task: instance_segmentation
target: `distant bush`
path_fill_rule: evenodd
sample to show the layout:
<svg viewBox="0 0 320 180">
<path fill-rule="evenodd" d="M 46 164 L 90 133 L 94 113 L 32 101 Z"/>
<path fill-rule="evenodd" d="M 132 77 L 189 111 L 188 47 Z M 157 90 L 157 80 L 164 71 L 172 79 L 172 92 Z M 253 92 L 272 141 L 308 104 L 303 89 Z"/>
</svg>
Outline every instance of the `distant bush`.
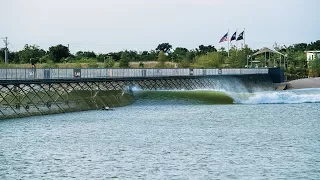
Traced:
<svg viewBox="0 0 320 180">
<path fill-rule="evenodd" d="M 139 64 L 139 68 L 144 68 L 144 63 L 140 62 Z"/>
<path fill-rule="evenodd" d="M 104 68 L 112 68 L 115 64 L 114 60 L 111 58 L 107 60 L 106 60 L 103 65 Z"/>
<path fill-rule="evenodd" d="M 98 68 L 100 66 L 95 62 L 92 62 L 88 63 L 88 68 Z"/>
<path fill-rule="evenodd" d="M 42 64 L 41 65 L 42 68 L 56 68 L 59 66 L 57 64 L 50 60 L 49 59 L 46 63 Z"/>
<path fill-rule="evenodd" d="M 82 58 L 76 62 L 80 63 L 97 63 L 97 59 L 91 58 Z"/>
<path fill-rule="evenodd" d="M 194 67 L 199 67 L 214 68 L 219 68 L 223 65 L 225 57 L 220 53 L 218 52 L 213 52 L 211 53 L 206 54 L 208 55 L 203 55 L 196 57 L 196 61 L 194 65 Z"/>
<path fill-rule="evenodd" d="M 74 63 L 73 66 L 75 68 L 82 68 L 82 65 L 78 62 L 76 63 Z"/>
</svg>

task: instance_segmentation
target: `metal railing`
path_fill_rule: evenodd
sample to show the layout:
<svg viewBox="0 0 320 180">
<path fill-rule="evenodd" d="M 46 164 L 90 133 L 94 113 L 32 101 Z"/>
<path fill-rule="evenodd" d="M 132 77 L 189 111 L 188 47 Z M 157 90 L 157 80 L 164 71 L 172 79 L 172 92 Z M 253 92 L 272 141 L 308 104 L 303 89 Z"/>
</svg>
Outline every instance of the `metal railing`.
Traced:
<svg viewBox="0 0 320 180">
<path fill-rule="evenodd" d="M 148 69 L 144 68 L 138 69 L 121 69 L 99 68 L 84 68 L 80 69 L 74 68 L 13 68 L 0 68 L 0 80 L 24 80 L 59 79 L 72 79 L 83 78 L 87 79 L 94 78 L 101 78 L 105 79 L 110 78 L 120 78 L 149 77 L 190 76 L 201 76 L 224 75 L 238 75 L 261 74 L 268 74 L 268 68 L 241 69 Z"/>
</svg>

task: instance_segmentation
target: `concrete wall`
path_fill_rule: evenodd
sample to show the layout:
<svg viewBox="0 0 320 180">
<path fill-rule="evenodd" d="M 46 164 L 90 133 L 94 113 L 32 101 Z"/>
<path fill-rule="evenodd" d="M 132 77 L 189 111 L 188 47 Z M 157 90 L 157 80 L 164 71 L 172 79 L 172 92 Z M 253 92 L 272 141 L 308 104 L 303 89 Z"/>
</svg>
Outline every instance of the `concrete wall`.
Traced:
<svg viewBox="0 0 320 180">
<path fill-rule="evenodd" d="M 268 73 L 273 83 L 280 83 L 284 82 L 284 69 L 282 68 L 269 68 L 269 72 Z"/>
</svg>

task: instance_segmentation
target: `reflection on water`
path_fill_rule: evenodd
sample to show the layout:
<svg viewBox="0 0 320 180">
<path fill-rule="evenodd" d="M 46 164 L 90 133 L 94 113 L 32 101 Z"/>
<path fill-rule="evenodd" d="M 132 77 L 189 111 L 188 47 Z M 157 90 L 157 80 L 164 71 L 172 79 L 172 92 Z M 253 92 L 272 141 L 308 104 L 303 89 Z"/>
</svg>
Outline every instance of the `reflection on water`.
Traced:
<svg viewBox="0 0 320 180">
<path fill-rule="evenodd" d="M 320 104 L 286 104 L 264 105 L 190 105 L 186 104 L 166 105 L 161 104 L 145 105 L 139 103 L 123 108 L 119 108 L 114 111 L 92 111 L 0 121 L 0 179 L 106 179 L 110 178 L 127 179 L 320 179 L 320 119 Z"/>
</svg>

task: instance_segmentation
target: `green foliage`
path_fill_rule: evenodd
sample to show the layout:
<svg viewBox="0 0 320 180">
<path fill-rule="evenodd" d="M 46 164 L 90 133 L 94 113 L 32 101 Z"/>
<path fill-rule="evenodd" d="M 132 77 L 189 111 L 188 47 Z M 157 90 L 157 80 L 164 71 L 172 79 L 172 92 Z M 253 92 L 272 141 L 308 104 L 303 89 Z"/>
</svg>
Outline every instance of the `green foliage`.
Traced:
<svg viewBox="0 0 320 180">
<path fill-rule="evenodd" d="M 46 52 L 42 49 L 38 48 L 40 47 L 36 45 L 31 45 L 30 47 L 27 43 L 24 47 L 24 49 L 18 52 L 19 61 L 22 63 L 30 63 L 31 59 L 33 59 L 37 62 L 38 62 L 40 58 L 46 54 Z"/>
<path fill-rule="evenodd" d="M 75 57 L 76 59 L 89 58 L 89 59 L 92 58 L 96 58 L 97 57 L 95 53 L 93 51 L 89 52 L 91 51 L 78 51 L 77 53 L 76 51 Z"/>
<path fill-rule="evenodd" d="M 3 68 L 7 68 L 8 66 L 8 64 L 5 64 L 4 59 L 0 59 L 0 67 Z"/>
<path fill-rule="evenodd" d="M 247 64 L 247 56 L 253 53 L 252 52 L 248 47 L 246 47 L 242 49 L 237 49 L 237 48 L 233 46 L 230 50 L 230 57 L 227 58 L 227 63 L 228 63 L 230 67 L 235 68 L 244 68 Z M 264 63 L 264 60 L 263 61 Z"/>
<path fill-rule="evenodd" d="M 227 57 L 228 55 L 228 53 L 224 47 L 222 47 L 217 51 L 220 52 L 223 56 Z"/>
<path fill-rule="evenodd" d="M 196 57 L 196 61 L 194 65 L 194 67 L 201 68 L 219 68 L 223 65 L 225 60 L 225 56 L 222 53 L 218 52 L 212 52 L 205 55 L 203 55 Z"/>
<path fill-rule="evenodd" d="M 77 62 L 82 63 L 97 63 L 97 59 L 93 58 L 82 58 L 77 61 Z"/>
<path fill-rule="evenodd" d="M 287 48 L 289 51 L 293 51 L 298 52 L 298 51 L 302 52 L 306 50 L 307 50 L 308 44 L 304 43 L 298 43 L 300 44 L 295 44 L 291 46 L 290 46 Z"/>
<path fill-rule="evenodd" d="M 128 51 L 124 51 L 121 55 L 121 57 L 119 63 L 119 67 L 122 68 L 128 68 L 129 66 L 130 59 L 130 55 Z"/>
<path fill-rule="evenodd" d="M 42 56 L 39 60 L 39 63 L 43 63 L 52 62 L 49 55 L 44 55 L 46 56 Z"/>
<path fill-rule="evenodd" d="M 160 51 L 158 57 L 158 63 L 157 67 L 162 68 L 166 67 L 165 66 L 165 62 L 167 61 L 167 57 L 164 52 L 165 51 Z"/>
<path fill-rule="evenodd" d="M 158 53 L 154 50 L 150 50 L 152 51 L 144 51 L 139 53 L 138 55 L 139 57 L 137 58 L 141 60 L 139 61 L 153 61 L 157 60 Z"/>
<path fill-rule="evenodd" d="M 289 51 L 288 54 L 288 58 L 289 64 L 295 68 L 302 68 L 307 67 L 307 60 L 306 62 L 307 58 L 305 52 L 301 51 L 293 52 L 294 51 Z"/>
<path fill-rule="evenodd" d="M 225 48 L 221 48 L 218 50 L 212 45 L 201 45 L 194 49 L 189 49 L 182 47 L 177 47 L 172 52 L 172 46 L 168 43 L 163 43 L 158 45 L 156 49 L 152 50 L 139 52 L 135 51 L 128 51 L 112 52 L 105 54 L 97 54 L 92 51 L 78 51 L 73 55 L 69 53 L 69 50 L 66 46 L 60 45 L 50 47 L 48 52 L 40 48 L 36 45 L 27 45 L 21 50 L 17 52 L 11 52 L 9 48 L 9 62 L 14 64 L 6 65 L 4 63 L 4 48 L 0 49 L 0 66 L 5 67 L 10 67 L 16 64 L 23 63 L 29 64 L 32 60 L 38 63 L 44 63 L 43 67 L 57 67 L 57 63 L 63 62 L 66 64 L 59 64 L 60 67 L 81 67 L 81 62 L 84 67 L 98 67 L 98 62 L 103 62 L 103 68 L 114 67 L 128 68 L 130 62 L 140 62 L 138 67 L 154 67 L 154 63 L 144 63 L 147 61 L 157 61 L 158 65 L 155 67 L 163 68 L 167 67 L 166 62 L 173 62 L 173 64 L 168 63 L 168 67 L 173 67 L 174 64 L 179 64 L 179 68 L 186 68 L 190 67 L 203 68 L 218 68 L 223 67 L 244 68 L 247 63 L 247 55 L 251 55 L 259 50 L 253 50 L 247 47 L 240 49 L 232 47 L 230 51 L 230 57 L 228 57 L 228 53 Z M 286 61 L 288 66 L 285 73 L 290 78 L 301 78 L 305 77 L 309 74 L 311 76 L 319 76 L 320 74 L 318 60 L 309 64 L 310 68 L 308 69 L 305 51 L 308 50 L 320 50 L 320 40 L 308 44 L 306 43 L 299 43 L 288 47 L 275 44 L 274 47 L 282 53 L 287 55 Z M 279 55 L 275 55 L 271 53 L 267 53 L 267 59 L 271 59 L 267 62 L 268 67 L 279 66 L 281 61 L 283 67 L 284 59 L 280 59 Z M 254 60 L 261 60 L 259 67 L 265 67 L 265 59 L 264 54 L 260 56 L 256 56 Z"/>
<path fill-rule="evenodd" d="M 311 42 L 309 45 L 308 43 L 307 50 L 320 50 L 320 40 L 315 41 L 317 42 Z"/>
<path fill-rule="evenodd" d="M 144 68 L 144 63 L 140 62 L 139 64 L 139 68 Z"/>
<path fill-rule="evenodd" d="M 206 46 L 202 45 L 201 44 L 197 50 L 196 48 L 196 50 L 199 56 L 200 55 L 206 55 L 208 53 L 213 52 L 217 52 L 216 48 L 214 46 L 210 45 Z"/>
<path fill-rule="evenodd" d="M 158 45 L 156 49 L 157 51 L 161 51 L 165 53 L 169 53 L 172 48 L 172 47 L 173 46 L 168 43 L 162 43 Z"/>
<path fill-rule="evenodd" d="M 178 47 L 171 53 L 170 54 L 170 59 L 172 59 L 176 62 L 181 62 L 183 58 L 184 59 L 187 55 L 189 51 L 188 50 L 188 49 L 180 47 Z"/>
<path fill-rule="evenodd" d="M 57 64 L 50 60 L 47 60 L 46 63 L 42 64 L 42 67 L 45 68 L 56 68 L 59 66 Z"/>
<path fill-rule="evenodd" d="M 104 61 L 104 68 L 112 68 L 113 67 L 115 63 L 112 57 L 110 57 Z"/>
<path fill-rule="evenodd" d="M 92 62 L 88 63 L 88 68 L 98 68 L 100 66 L 95 62 Z"/>
<path fill-rule="evenodd" d="M 4 64 L 4 60 L 5 61 L 3 57 L 5 56 L 1 57 L 3 56 L 0 56 L 0 64 Z"/>
<path fill-rule="evenodd" d="M 194 50 L 190 51 L 186 54 L 185 59 L 188 60 L 189 63 L 194 62 L 196 55 L 196 51 L 192 51 Z"/>
<path fill-rule="evenodd" d="M 188 59 L 184 58 L 186 59 L 183 59 L 179 65 L 180 68 L 189 68 L 190 67 L 190 63 Z"/>
<path fill-rule="evenodd" d="M 314 77 L 319 77 L 320 75 L 320 60 L 316 54 L 314 60 L 313 59 L 310 63 L 309 74 L 309 76 Z"/>
<path fill-rule="evenodd" d="M 68 47 L 64 46 L 60 44 L 59 45 L 50 47 L 49 49 L 49 53 L 52 59 L 55 63 L 61 62 L 62 59 L 65 58 L 69 57 L 70 53 Z"/>
<path fill-rule="evenodd" d="M 78 62 L 74 64 L 73 67 L 76 68 L 82 68 L 82 67 L 81 63 Z"/>
</svg>

